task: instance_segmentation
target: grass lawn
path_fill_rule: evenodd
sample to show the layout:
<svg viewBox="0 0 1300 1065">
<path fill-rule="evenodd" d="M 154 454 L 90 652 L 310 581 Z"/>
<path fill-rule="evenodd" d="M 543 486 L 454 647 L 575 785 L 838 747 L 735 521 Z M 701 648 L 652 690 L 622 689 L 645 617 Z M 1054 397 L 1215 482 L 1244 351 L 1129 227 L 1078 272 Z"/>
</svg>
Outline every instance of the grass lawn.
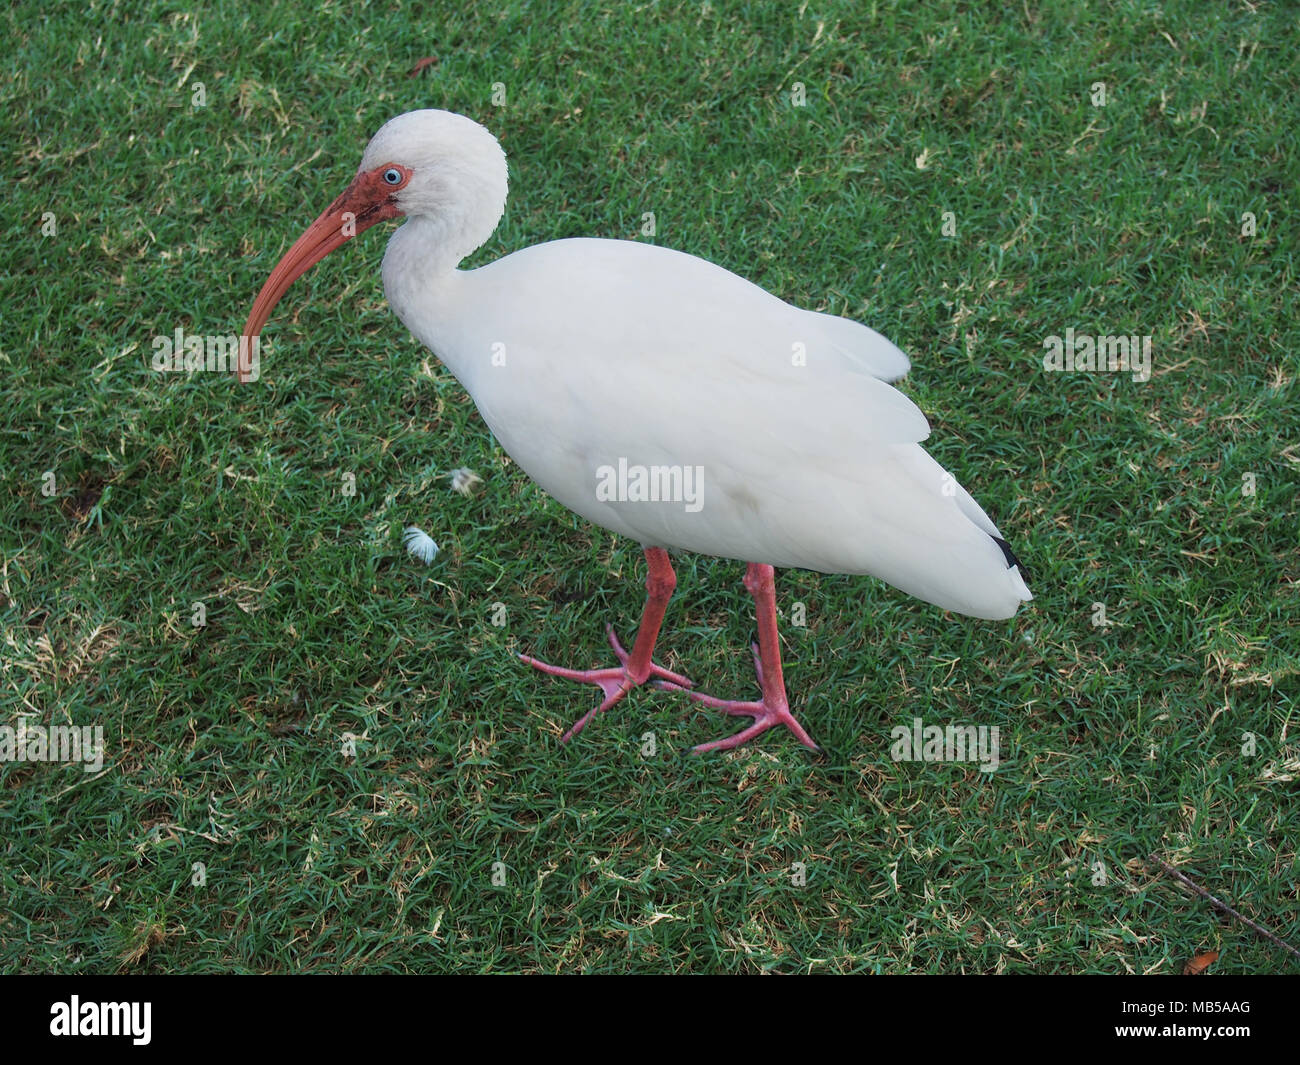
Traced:
<svg viewBox="0 0 1300 1065">
<path fill-rule="evenodd" d="M 0 725 L 100 725 L 104 767 L 12 760 L 0 766 L 0 970 L 55 972 L 1177 972 L 1195 952 L 1220 951 L 1212 972 L 1296 972 L 1297 961 L 1180 887 L 1147 859 L 1154 852 L 1291 943 L 1300 944 L 1300 561 L 1296 195 L 1300 25 L 1288 5 L 1268 2 L 784 3 L 415 3 L 46 5 L 27 1 L 0 14 L 9 49 L 0 86 L 8 211 L 0 274 L 9 325 L 0 339 Z M 669 694 L 641 688 L 566 747 L 558 737 L 599 695 L 521 665 L 519 651 L 580 667 L 609 664 L 605 620 L 630 640 L 643 600 L 640 546 L 586 524 L 543 495 L 495 444 L 460 386 L 386 309 L 378 267 L 391 224 L 363 235 L 294 287 L 267 328 L 260 383 L 150 369 L 155 336 L 238 333 L 266 273 L 351 177 L 368 137 L 390 116 L 422 106 L 461 111 L 491 128 L 510 155 L 512 195 L 504 223 L 470 266 L 558 236 L 648 239 L 716 261 L 796 304 L 867 321 L 910 353 L 914 370 L 901 384 L 932 420 L 928 448 L 992 514 L 1030 571 L 1035 600 L 1005 623 L 951 616 L 871 579 L 780 571 L 784 647 L 794 709 L 828 753 L 813 759 L 783 730 L 734 753 L 695 757 L 687 749 L 739 726 Z M 738 562 L 685 555 L 657 658 L 712 693 L 751 697 L 753 614 Z M 1000 729 L 1000 767 L 892 760 L 890 730 L 919 719 Z M 1046 372 L 1044 340 L 1067 334 L 1151 336 L 1151 374 Z M 428 568 L 405 553 L 401 529 L 415 524 L 443 546 Z M 451 492 L 446 474 L 466 465 L 485 480 L 475 496 Z"/>
</svg>

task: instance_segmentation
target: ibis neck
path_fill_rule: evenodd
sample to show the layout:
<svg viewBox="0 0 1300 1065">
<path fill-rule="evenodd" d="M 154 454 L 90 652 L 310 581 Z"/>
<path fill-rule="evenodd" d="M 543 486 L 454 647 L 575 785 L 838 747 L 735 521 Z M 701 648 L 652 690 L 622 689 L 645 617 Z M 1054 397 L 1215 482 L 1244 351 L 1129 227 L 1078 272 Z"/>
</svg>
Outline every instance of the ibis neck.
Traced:
<svg viewBox="0 0 1300 1065">
<path fill-rule="evenodd" d="M 447 363 L 448 347 L 454 347 L 454 338 L 461 311 L 457 295 L 464 273 L 456 268 L 465 253 L 446 242 L 445 227 L 432 218 L 411 217 L 390 238 L 383 261 L 383 278 L 386 297 L 394 312 L 414 335 Z"/>
<path fill-rule="evenodd" d="M 451 232 L 446 220 L 422 216 L 407 218 L 389 240 L 384 259 L 384 278 L 387 286 L 390 267 L 409 274 L 420 274 L 425 280 L 452 273 L 459 262 L 478 247 L 478 242 L 468 247 L 464 235 L 458 232 Z"/>
</svg>

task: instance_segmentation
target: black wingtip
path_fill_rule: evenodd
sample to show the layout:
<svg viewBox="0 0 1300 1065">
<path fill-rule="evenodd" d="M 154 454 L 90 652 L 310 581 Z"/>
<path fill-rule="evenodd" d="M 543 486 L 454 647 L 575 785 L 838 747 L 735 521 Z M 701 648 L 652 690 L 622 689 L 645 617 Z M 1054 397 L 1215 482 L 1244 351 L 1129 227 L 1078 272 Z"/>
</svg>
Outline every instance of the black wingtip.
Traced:
<svg viewBox="0 0 1300 1065">
<path fill-rule="evenodd" d="M 1027 569 L 1024 565 L 1017 557 L 1012 550 L 1010 545 L 1006 540 L 992 535 L 992 538 L 1002 551 L 1007 562 L 1009 568 L 1013 567 L 1018 568 L 1023 579 L 1028 583 L 1030 579 Z"/>
</svg>

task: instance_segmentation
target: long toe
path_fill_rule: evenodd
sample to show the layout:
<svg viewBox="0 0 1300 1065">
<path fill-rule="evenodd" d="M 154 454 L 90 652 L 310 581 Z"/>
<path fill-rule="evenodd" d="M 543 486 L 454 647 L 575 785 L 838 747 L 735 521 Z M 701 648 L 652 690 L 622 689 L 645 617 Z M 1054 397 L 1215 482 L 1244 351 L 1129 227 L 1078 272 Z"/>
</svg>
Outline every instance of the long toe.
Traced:
<svg viewBox="0 0 1300 1065">
<path fill-rule="evenodd" d="M 798 721 L 785 706 L 770 707 L 765 703 L 724 700 L 698 693 L 685 693 L 695 701 L 730 715 L 750 716 L 754 723 L 732 736 L 696 746 L 693 750 L 697 753 L 705 753 L 709 751 L 734 749 L 772 728 L 782 726 L 788 728 L 803 745 L 815 751 L 820 749 Z"/>
<path fill-rule="evenodd" d="M 545 673 L 576 682 L 593 684 L 600 688 L 604 697 L 600 703 L 577 721 L 562 737 L 562 742 L 567 742 L 581 731 L 595 716 L 606 711 L 624 698 L 632 689 L 652 680 L 657 685 L 670 686 L 675 690 L 685 690 L 694 685 L 687 677 L 672 672 L 651 661 L 646 668 L 646 676 L 638 678 L 632 670 L 627 655 L 610 626 L 608 631 L 610 640 L 621 665 L 583 670 L 557 666 L 523 654 L 517 656 L 524 662 Z"/>
<path fill-rule="evenodd" d="M 763 666 L 757 645 L 752 646 L 756 674 L 764 693 L 760 701 L 727 700 L 703 693 L 688 690 L 684 687 L 667 681 L 656 681 L 656 686 L 664 690 L 680 691 L 696 703 L 732 716 L 747 716 L 753 719 L 753 723 L 735 735 L 696 746 L 693 750 L 697 753 L 737 748 L 777 725 L 787 727 L 803 745 L 815 751 L 821 750 L 790 711 L 783 681 L 765 680 Z"/>
</svg>

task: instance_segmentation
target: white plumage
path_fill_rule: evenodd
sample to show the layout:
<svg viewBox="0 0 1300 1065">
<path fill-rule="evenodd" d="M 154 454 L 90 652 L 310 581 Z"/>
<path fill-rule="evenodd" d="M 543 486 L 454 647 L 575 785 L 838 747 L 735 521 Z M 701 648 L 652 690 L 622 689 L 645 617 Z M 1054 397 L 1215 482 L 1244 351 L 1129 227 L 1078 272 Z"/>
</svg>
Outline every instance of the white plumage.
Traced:
<svg viewBox="0 0 1300 1065">
<path fill-rule="evenodd" d="M 813 746 L 788 713 L 780 670 L 770 565 L 875 576 L 940 607 L 983 618 L 1008 618 L 1031 594 L 1000 531 L 980 507 L 920 446 L 930 430 L 922 411 L 889 383 L 909 371 L 908 358 L 880 334 L 854 321 L 795 308 L 731 272 L 696 257 L 632 240 L 566 239 L 526 248 L 475 270 L 458 270 L 458 262 L 490 237 L 504 210 L 508 178 L 504 154 L 492 134 L 467 118 L 440 111 L 414 111 L 391 120 L 371 139 L 353 183 L 283 257 L 256 300 L 245 333 L 255 337 L 289 283 L 348 237 L 387 217 L 407 216 L 388 244 L 382 273 L 388 301 L 402 321 L 459 378 L 503 448 L 546 491 L 580 516 L 645 544 L 651 569 L 650 594 L 638 644 L 630 658 L 615 641 L 621 667 L 576 672 L 528 660 L 550 672 L 597 684 L 607 693 L 600 711 L 649 678 L 668 688 L 690 683 L 652 663 L 650 653 L 675 580 L 662 547 L 748 560 L 747 585 L 759 606 L 764 701 L 744 704 L 694 696 L 714 707 L 755 717 L 755 726 L 715 746 L 731 746 L 780 721 Z M 700 491 L 693 507 L 679 495 L 655 501 L 601 490 L 602 476 L 629 468 L 691 475 Z M 356 225 L 340 235 L 340 219 Z"/>
<path fill-rule="evenodd" d="M 394 142 L 437 144 L 425 165 L 435 169 L 454 157 L 457 174 L 437 182 L 445 190 L 460 181 L 501 192 L 475 196 L 471 215 L 434 202 L 435 216 L 411 214 L 426 201 L 416 196 L 408 220 L 390 239 L 382 270 L 387 298 L 402 321 L 460 379 L 503 448 L 550 495 L 588 520 L 646 544 L 835 573 L 871 574 L 940 607 L 983 618 L 1009 618 L 1031 593 L 994 538 L 1002 535 L 981 508 L 918 445 L 930 432 L 925 417 L 912 401 L 888 384 L 910 368 L 906 356 L 873 329 L 845 319 L 795 308 L 729 271 L 692 255 L 631 241 L 572 238 L 525 248 L 476 270 L 457 271 L 445 246 L 470 251 L 495 228 L 504 201 L 505 161 L 494 138 L 476 123 L 440 112 L 413 112 L 388 122 L 368 148 L 362 170 L 399 150 Z M 596 470 L 623 457 L 635 464 L 703 466 L 707 502 L 694 514 L 672 503 L 604 502 L 596 498 Z"/>
</svg>

